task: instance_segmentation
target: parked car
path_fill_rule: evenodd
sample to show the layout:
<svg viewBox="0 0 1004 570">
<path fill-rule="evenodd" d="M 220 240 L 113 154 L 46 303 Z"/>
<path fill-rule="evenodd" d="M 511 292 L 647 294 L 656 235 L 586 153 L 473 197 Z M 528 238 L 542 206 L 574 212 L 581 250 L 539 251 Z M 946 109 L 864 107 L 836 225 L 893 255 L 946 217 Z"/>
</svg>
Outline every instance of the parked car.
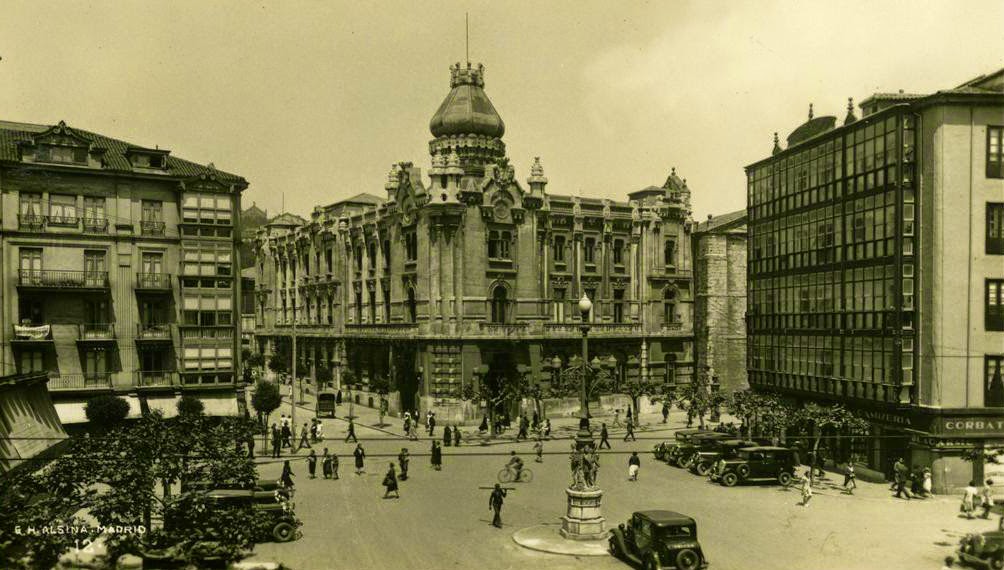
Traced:
<svg viewBox="0 0 1004 570">
<path fill-rule="evenodd" d="M 183 482 L 181 486 L 181 492 L 192 491 L 197 491 L 201 490 L 206 491 L 216 489 L 248 490 L 272 492 L 283 487 L 278 479 L 257 479 L 251 484 L 247 484 L 237 481 L 221 483 L 214 483 L 210 481 L 191 481 Z M 291 490 L 283 488 L 283 491 L 288 493 Z"/>
<path fill-rule="evenodd" d="M 774 480 L 783 485 L 791 484 L 797 464 L 799 464 L 796 451 L 787 448 L 771 446 L 758 446 L 739 449 L 734 458 L 728 459 L 723 458 L 719 459 L 710 475 L 711 481 L 717 481 L 726 486 L 733 486 L 740 482 Z"/>
<path fill-rule="evenodd" d="M 695 456 L 698 451 L 709 448 L 712 442 L 717 441 L 734 438 L 734 436 L 730 434 L 718 432 L 704 433 L 696 434 L 689 438 L 689 441 L 678 444 L 670 454 L 673 458 L 672 463 L 681 468 L 690 468 L 690 462 Z"/>
<path fill-rule="evenodd" d="M 241 489 L 212 489 L 205 494 L 209 508 L 225 508 L 229 506 L 250 505 L 262 516 L 268 520 L 268 536 L 255 537 L 259 540 L 273 539 L 278 542 L 285 542 L 293 540 L 296 535 L 296 528 L 301 524 L 294 514 L 295 506 L 280 489 L 269 491 L 261 491 Z"/>
<path fill-rule="evenodd" d="M 1004 531 L 996 531 L 988 531 L 981 534 L 970 533 L 961 539 L 957 554 L 962 563 L 979 567 L 988 567 L 994 570 L 1004 570 Z"/>
<path fill-rule="evenodd" d="M 696 570 L 708 567 L 708 562 L 698 541 L 696 521 L 690 517 L 670 510 L 648 510 L 634 512 L 631 518 L 612 531 L 609 541 L 610 550 L 613 556 L 634 565 L 640 565 L 646 570 L 674 569 L 679 570 Z"/>
<path fill-rule="evenodd" d="M 315 414 L 317 418 L 325 417 L 334 418 L 336 413 L 336 408 L 337 394 L 331 390 L 323 390 L 317 394 L 315 409 Z"/>
<path fill-rule="evenodd" d="M 711 440 L 704 443 L 694 456 L 692 460 L 688 462 L 689 469 L 694 473 L 701 476 L 706 476 L 711 471 L 718 460 L 724 458 L 728 459 L 733 458 L 737 455 L 739 449 L 764 445 L 764 441 L 731 438 L 727 439 Z"/>
<path fill-rule="evenodd" d="M 675 448 L 681 443 L 689 441 L 694 435 L 705 433 L 715 433 L 705 429 L 685 429 L 675 432 L 674 440 L 662 442 L 656 445 L 653 451 L 656 459 L 669 462 L 671 459 L 670 455 Z"/>
</svg>

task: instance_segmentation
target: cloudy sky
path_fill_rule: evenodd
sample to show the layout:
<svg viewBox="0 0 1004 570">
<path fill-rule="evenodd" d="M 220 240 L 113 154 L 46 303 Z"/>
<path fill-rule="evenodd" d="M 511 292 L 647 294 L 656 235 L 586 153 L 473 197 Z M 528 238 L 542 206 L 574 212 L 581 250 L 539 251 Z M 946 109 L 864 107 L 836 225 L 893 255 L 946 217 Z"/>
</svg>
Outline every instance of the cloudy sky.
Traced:
<svg viewBox="0 0 1004 570">
<path fill-rule="evenodd" d="M 364 191 L 381 195 L 390 164 L 408 160 L 428 169 L 428 121 L 449 89 L 449 64 L 464 59 L 464 13 L 470 12 L 470 59 L 486 65 L 486 90 L 507 125 L 505 142 L 520 179 L 525 179 L 533 156 L 541 156 L 553 192 L 623 199 L 626 193 L 664 180 L 673 165 L 692 187 L 695 218 L 744 207 L 744 165 L 767 156 L 774 130 L 784 136 L 805 119 L 810 101 L 818 114 L 844 115 L 847 96 L 859 100 L 877 91 L 931 92 L 1004 66 L 1004 1 L 948 2 L 718 2 L 322 2 L 132 1 L 48 2 L 4 0 L 0 22 L 0 119 L 77 126 L 147 146 L 160 145 L 177 155 L 243 175 L 252 183 L 244 198 L 276 213 L 282 203 L 296 213 Z"/>
</svg>

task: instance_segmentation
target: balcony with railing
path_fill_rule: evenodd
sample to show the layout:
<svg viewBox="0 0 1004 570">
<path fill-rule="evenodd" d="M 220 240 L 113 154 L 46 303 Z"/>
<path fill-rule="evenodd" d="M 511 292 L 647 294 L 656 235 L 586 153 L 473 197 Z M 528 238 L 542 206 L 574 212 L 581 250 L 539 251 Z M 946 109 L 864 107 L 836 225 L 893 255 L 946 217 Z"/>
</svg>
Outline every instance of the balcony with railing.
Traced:
<svg viewBox="0 0 1004 570">
<path fill-rule="evenodd" d="M 105 218 L 82 218 L 82 224 L 83 232 L 88 233 L 107 233 L 108 225 L 108 220 Z"/>
<path fill-rule="evenodd" d="M 54 270 L 36 270 L 20 269 L 18 287 L 25 289 L 48 289 L 53 290 L 68 289 L 73 290 L 90 289 L 109 289 L 108 271 Z"/>
<path fill-rule="evenodd" d="M 478 325 L 480 333 L 493 337 L 502 338 L 508 338 L 521 336 L 526 334 L 529 330 L 529 323 L 503 323 L 479 322 Z"/>
<path fill-rule="evenodd" d="M 52 342 L 51 325 L 45 324 L 33 325 L 35 324 L 25 324 L 19 325 L 15 324 L 13 327 L 13 336 L 11 340 L 14 343 L 45 343 Z"/>
<path fill-rule="evenodd" d="M 168 342 L 172 340 L 171 329 L 171 324 L 161 324 L 137 323 L 137 327 L 136 340 L 145 342 L 149 341 L 156 342 Z"/>
<path fill-rule="evenodd" d="M 51 391 L 62 390 L 104 390 L 111 389 L 112 385 L 111 373 L 102 373 L 62 374 L 49 375 L 48 388 Z"/>
<path fill-rule="evenodd" d="M 589 333 L 590 336 L 623 336 L 640 335 L 642 331 L 641 323 L 604 323 L 589 323 L 590 328 Z M 562 337 L 581 336 L 581 329 L 582 323 L 578 322 L 572 322 L 570 323 L 548 323 L 544 324 L 544 332 L 546 336 L 553 337 Z"/>
<path fill-rule="evenodd" d="M 138 272 L 135 288 L 138 290 L 159 291 L 170 291 L 172 286 L 172 279 L 170 274 L 166 273 L 148 273 Z"/>
<path fill-rule="evenodd" d="M 141 234 L 145 236 L 165 236 L 166 224 L 162 221 L 142 220 L 140 223 Z"/>
<path fill-rule="evenodd" d="M 185 325 L 179 325 L 180 335 L 182 340 L 208 339 L 217 340 L 229 340 L 233 339 L 235 327 L 231 325 L 217 326 Z"/>
<path fill-rule="evenodd" d="M 173 370 L 163 371 L 153 371 L 139 370 L 134 373 L 134 384 L 138 387 L 167 387 L 180 385 L 178 372 Z"/>
<path fill-rule="evenodd" d="M 37 214 L 18 214 L 19 229 L 23 231 L 40 232 L 44 231 L 45 227 L 45 216 Z"/>
<path fill-rule="evenodd" d="M 345 324 L 346 334 L 369 337 L 382 338 L 407 338 L 412 336 L 418 332 L 418 323 L 408 323 L 396 322 L 394 323 L 379 323 Z"/>
<path fill-rule="evenodd" d="M 78 341 L 87 342 L 93 341 L 98 342 L 106 342 L 115 340 L 115 333 L 114 324 L 110 323 L 86 323 L 78 325 L 79 332 Z"/>
</svg>

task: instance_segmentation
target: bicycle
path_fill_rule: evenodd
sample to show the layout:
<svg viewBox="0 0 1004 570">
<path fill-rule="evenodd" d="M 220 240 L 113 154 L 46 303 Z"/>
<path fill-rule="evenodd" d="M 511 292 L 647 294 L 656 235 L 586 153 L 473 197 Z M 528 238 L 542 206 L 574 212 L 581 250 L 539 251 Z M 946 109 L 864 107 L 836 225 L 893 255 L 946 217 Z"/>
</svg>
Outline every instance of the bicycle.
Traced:
<svg viewBox="0 0 1004 570">
<path fill-rule="evenodd" d="M 533 474 L 532 470 L 526 467 L 523 467 L 520 473 L 518 481 L 516 479 L 516 472 L 511 466 L 507 466 L 499 471 L 497 479 L 500 483 L 523 482 L 530 483 L 533 479 Z"/>
</svg>

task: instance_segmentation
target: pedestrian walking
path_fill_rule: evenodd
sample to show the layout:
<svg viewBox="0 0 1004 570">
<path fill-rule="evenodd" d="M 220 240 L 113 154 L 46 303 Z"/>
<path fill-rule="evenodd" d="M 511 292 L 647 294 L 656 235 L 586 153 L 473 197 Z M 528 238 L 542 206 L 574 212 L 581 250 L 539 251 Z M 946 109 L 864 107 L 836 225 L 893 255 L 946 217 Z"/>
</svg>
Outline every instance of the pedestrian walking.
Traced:
<svg viewBox="0 0 1004 570">
<path fill-rule="evenodd" d="M 411 430 L 409 434 L 409 439 L 416 441 L 420 438 L 418 437 L 417 432 L 417 421 L 413 421 L 411 425 Z"/>
<path fill-rule="evenodd" d="M 853 490 L 856 489 L 856 477 L 853 462 L 849 460 L 845 469 L 843 487 L 848 494 L 853 494 Z"/>
<path fill-rule="evenodd" d="M 448 424 L 444 424 L 443 435 L 443 445 L 447 447 L 452 446 L 452 433 L 451 429 Z"/>
<path fill-rule="evenodd" d="M 287 489 L 292 489 L 294 486 L 292 479 L 294 476 L 293 472 L 292 472 L 289 460 L 285 460 L 283 466 L 282 472 L 280 478 L 280 486 Z"/>
<path fill-rule="evenodd" d="M 634 432 L 634 424 L 633 419 L 629 416 L 626 422 L 626 434 L 624 438 L 625 443 L 628 439 L 630 437 L 632 441 L 637 441 Z"/>
<path fill-rule="evenodd" d="M 495 512 L 491 524 L 497 528 L 502 528 L 501 512 L 504 501 L 507 494 L 507 490 L 501 488 L 500 484 L 496 483 L 489 499 L 489 509 Z"/>
<path fill-rule="evenodd" d="M 687 422 L 686 426 L 687 428 L 691 428 L 693 424 L 693 422 L 695 415 L 693 409 L 688 406 L 687 413 Z"/>
<path fill-rule="evenodd" d="M 605 443 L 607 449 L 611 449 L 611 446 L 609 442 L 608 437 L 609 436 L 607 427 L 605 423 L 602 423 L 600 433 L 600 442 L 597 449 L 602 449 Z"/>
<path fill-rule="evenodd" d="M 385 494 L 383 498 L 387 498 L 393 492 L 395 496 L 393 498 L 400 498 L 398 487 L 398 483 L 393 462 L 389 464 L 389 469 L 383 480 L 383 484 L 385 487 Z"/>
<path fill-rule="evenodd" d="M 405 411 L 405 416 L 403 424 L 403 430 L 406 435 L 410 434 L 411 426 L 411 418 L 409 413 Z"/>
<path fill-rule="evenodd" d="M 317 457 L 314 450 L 312 448 L 308 455 L 307 459 L 309 478 L 314 480 L 316 477 L 316 473 Z"/>
<path fill-rule="evenodd" d="M 909 501 L 911 498 L 910 491 L 906 488 L 907 482 L 907 476 L 909 471 L 902 458 L 898 458 L 894 465 L 894 479 L 896 492 L 895 496 L 898 498 L 905 498 Z"/>
<path fill-rule="evenodd" d="M 616 409 L 615 410 L 615 415 L 614 419 L 612 423 L 612 427 L 620 427 L 621 423 L 619 418 L 620 414 L 620 409 L 618 408 Z"/>
<path fill-rule="evenodd" d="M 323 424 L 321 420 L 315 419 L 314 422 L 314 432 L 315 442 L 319 442 L 323 440 L 324 436 L 323 435 Z"/>
<path fill-rule="evenodd" d="M 336 452 L 331 454 L 331 459 L 332 479 L 337 480 L 339 479 L 339 458 Z"/>
<path fill-rule="evenodd" d="M 436 425 L 436 421 L 434 413 L 430 411 L 428 418 L 428 433 L 429 437 L 434 437 L 434 429 Z"/>
<path fill-rule="evenodd" d="M 973 517 L 975 499 L 979 491 L 977 490 L 975 481 L 970 481 L 968 486 L 964 490 L 960 511 L 966 514 L 968 519 L 972 519 Z"/>
<path fill-rule="evenodd" d="M 641 462 L 637 452 L 633 452 L 628 462 L 628 467 L 629 481 L 637 481 L 638 473 L 640 469 Z"/>
<path fill-rule="evenodd" d="M 348 427 L 348 432 L 344 442 L 348 443 L 350 439 L 354 442 L 358 444 L 358 440 L 355 433 L 355 428 L 354 421 L 350 417 Z"/>
<path fill-rule="evenodd" d="M 460 447 L 462 439 L 462 433 L 458 425 L 453 427 L 453 433 L 454 447 Z"/>
<path fill-rule="evenodd" d="M 410 461 L 410 457 L 409 452 L 407 448 L 402 448 L 402 449 L 398 456 L 398 460 L 401 474 L 400 475 L 400 480 L 404 481 L 408 479 L 408 470 Z"/>
<path fill-rule="evenodd" d="M 330 479 L 332 475 L 332 459 L 329 453 L 329 449 L 324 447 L 321 461 L 322 467 L 322 475 L 324 479 Z"/>
<path fill-rule="evenodd" d="M 534 449 L 536 456 L 535 461 L 539 463 L 543 462 L 542 456 L 543 452 L 543 446 L 542 439 L 538 437 L 534 445 Z"/>
<path fill-rule="evenodd" d="M 431 465 L 435 470 L 440 471 L 442 468 L 442 449 L 439 442 L 434 440 L 432 443 L 431 454 L 430 453 L 431 461 Z"/>
<path fill-rule="evenodd" d="M 516 438 L 516 441 L 520 441 L 520 439 L 528 439 L 528 421 L 524 413 L 518 420 L 518 430 Z"/>
<path fill-rule="evenodd" d="M 802 499 L 801 506 L 807 506 L 813 495 L 811 484 L 811 467 L 810 470 L 806 472 L 805 476 L 802 481 L 801 491 Z"/>
<path fill-rule="evenodd" d="M 549 438 L 551 433 L 551 423 L 549 418 L 544 420 L 544 434 L 545 438 Z"/>
<path fill-rule="evenodd" d="M 308 425 L 305 421 L 301 431 L 301 435 L 296 451 L 297 452 L 305 447 L 309 449 L 312 449 L 309 439 L 310 432 L 309 431 Z"/>
<path fill-rule="evenodd" d="M 535 431 L 539 429 L 540 423 L 540 419 L 538 411 L 535 408 L 532 415 L 532 419 L 531 428 Z"/>
<path fill-rule="evenodd" d="M 319 441 L 318 436 L 318 421 L 315 417 L 311 422 L 310 429 L 310 438 L 313 443 Z"/>
<path fill-rule="evenodd" d="M 355 468 L 357 476 L 364 473 L 364 462 L 366 454 L 364 448 L 358 443 L 353 453 L 355 462 Z"/>
<path fill-rule="evenodd" d="M 283 448 L 287 447 L 292 448 L 292 442 L 291 444 L 292 435 L 291 428 L 288 421 L 289 420 L 284 417 L 280 428 L 282 440 L 282 446 Z"/>
<path fill-rule="evenodd" d="M 281 449 L 282 439 L 281 432 L 277 426 L 273 422 L 272 427 L 272 458 L 279 458 Z"/>
<path fill-rule="evenodd" d="M 922 495 L 926 498 L 932 496 L 933 487 L 932 474 L 929 468 L 925 467 L 923 471 L 922 478 Z"/>
<path fill-rule="evenodd" d="M 993 492 L 992 488 L 993 484 L 993 479 L 987 479 L 981 490 L 981 506 L 983 511 L 982 518 L 989 519 L 990 512 L 994 505 Z"/>
<path fill-rule="evenodd" d="M 662 416 L 663 418 L 662 423 L 667 423 L 669 414 L 670 412 L 670 407 L 668 402 L 664 402 L 662 406 Z"/>
<path fill-rule="evenodd" d="M 630 424 L 633 420 L 633 414 L 632 407 L 630 404 L 627 409 L 626 416 L 626 423 Z"/>
<path fill-rule="evenodd" d="M 484 434 L 488 432 L 489 428 L 487 415 L 484 415 L 482 421 L 479 426 L 478 430 L 480 434 Z"/>
</svg>

